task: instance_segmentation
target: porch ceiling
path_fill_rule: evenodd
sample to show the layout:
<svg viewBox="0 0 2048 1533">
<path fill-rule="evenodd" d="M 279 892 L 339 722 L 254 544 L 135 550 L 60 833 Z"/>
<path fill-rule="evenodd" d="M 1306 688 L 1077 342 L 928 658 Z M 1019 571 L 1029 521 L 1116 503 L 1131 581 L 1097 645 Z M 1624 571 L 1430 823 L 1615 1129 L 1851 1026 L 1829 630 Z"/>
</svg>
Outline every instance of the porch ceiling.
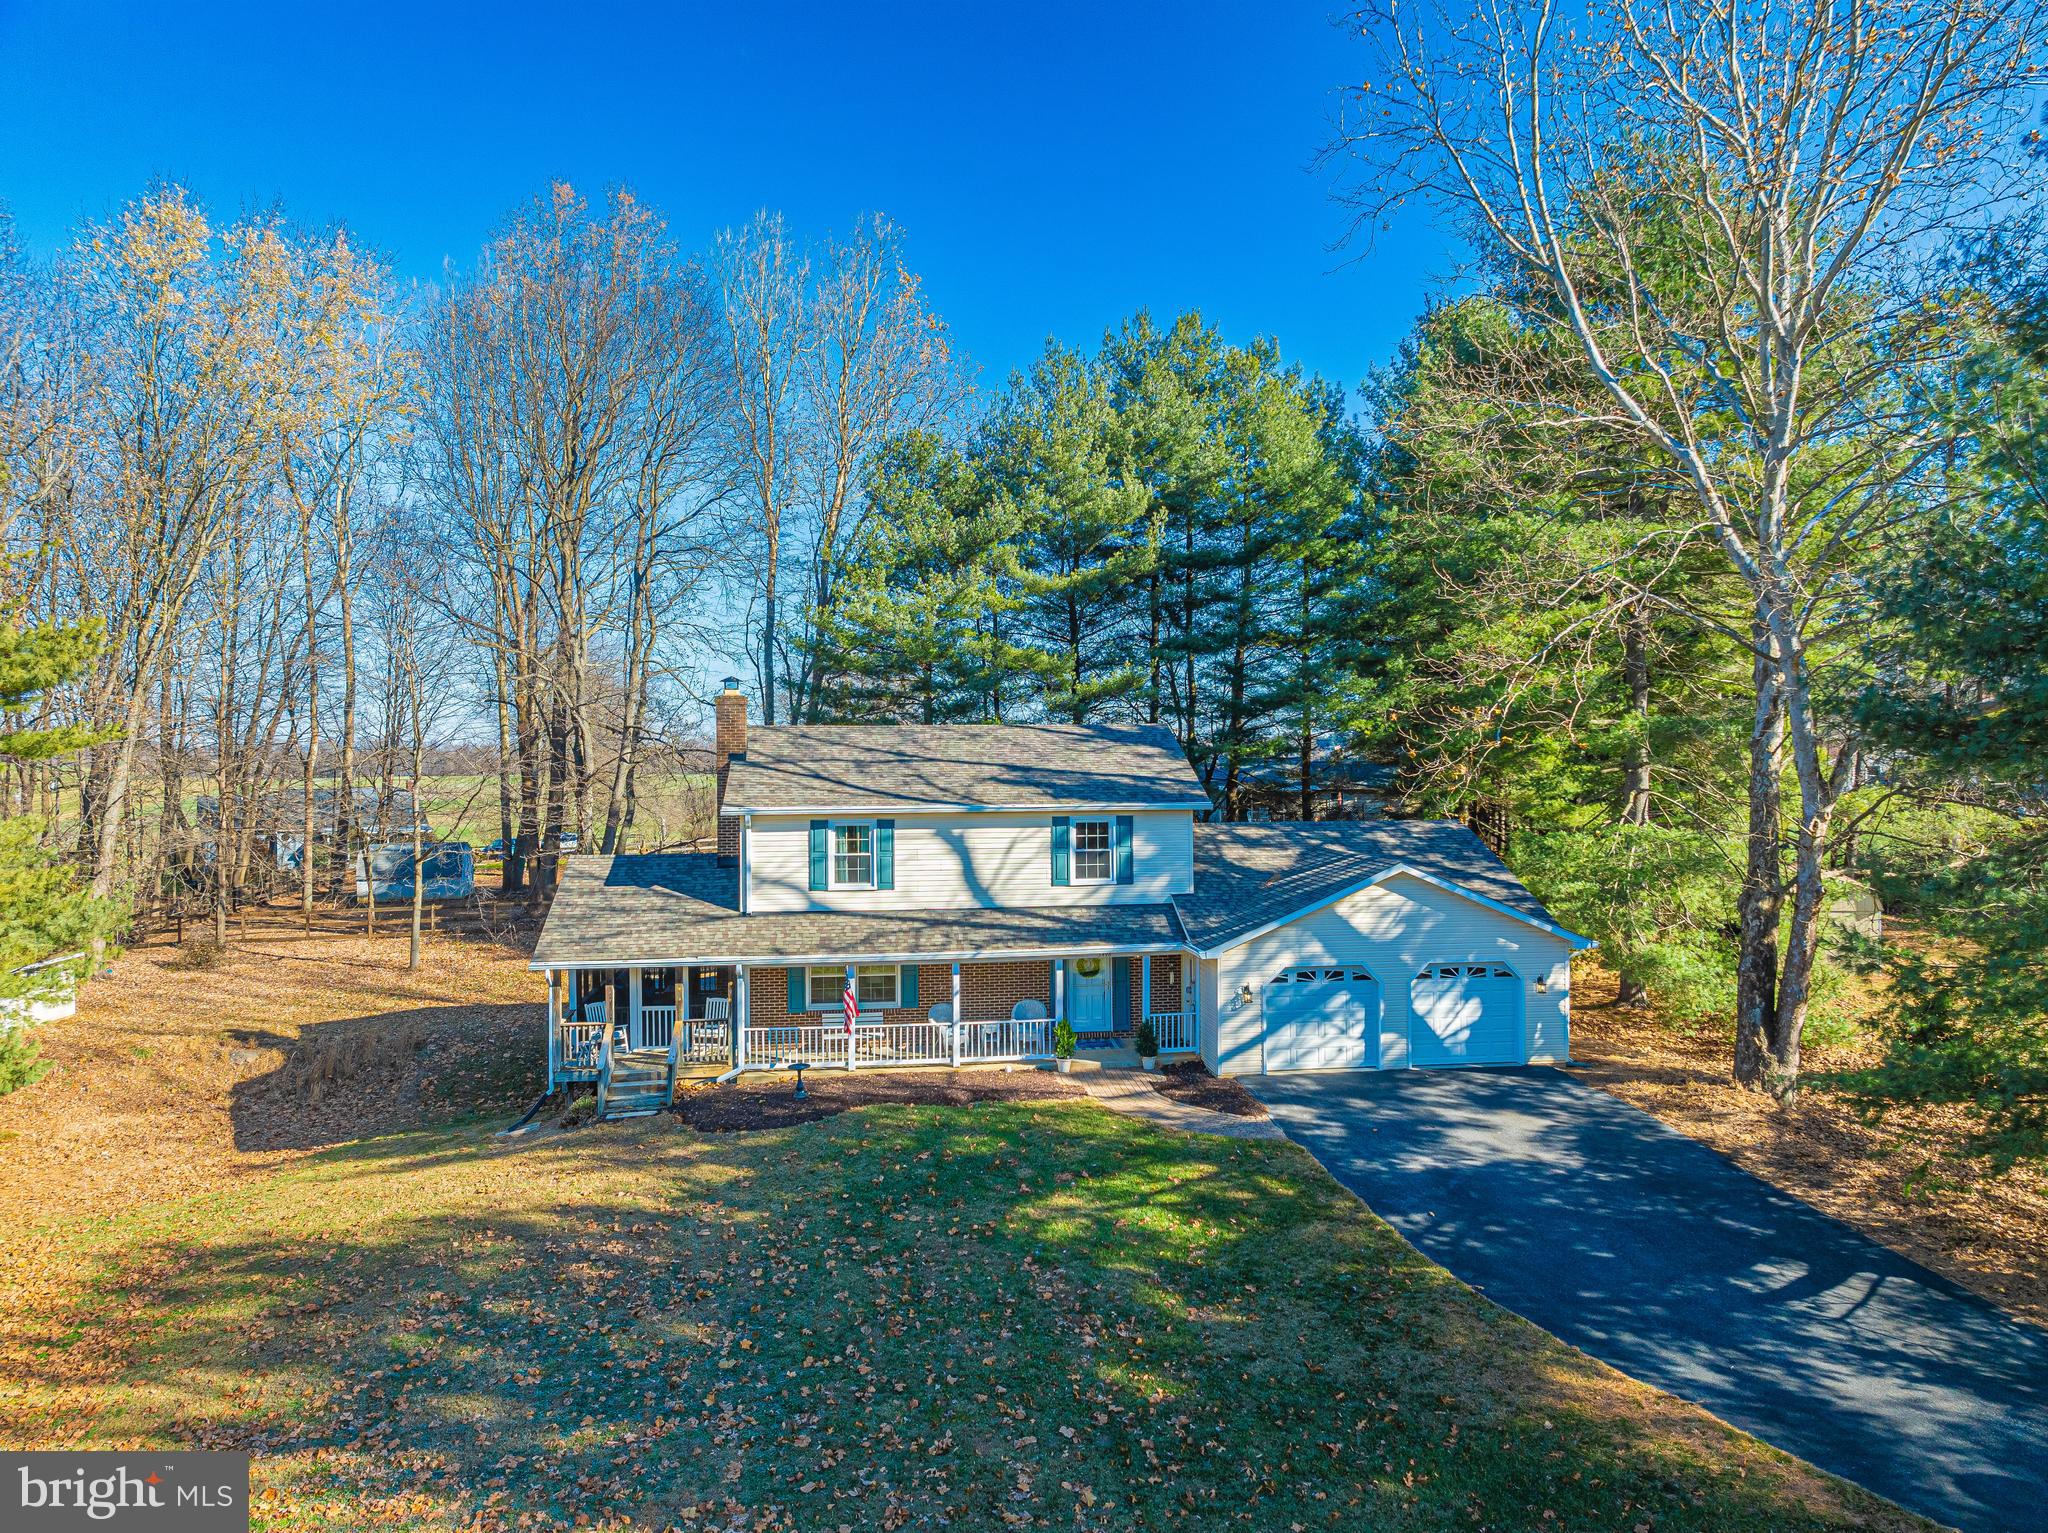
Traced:
<svg viewBox="0 0 2048 1533">
<path fill-rule="evenodd" d="M 720 867 L 713 853 L 566 858 L 563 875 L 531 962 L 534 969 L 699 963 L 981 960 L 1097 953 L 1177 950 L 1186 944 L 1171 904 L 993 909 L 970 908 L 887 912 L 820 912 L 738 913 L 736 868 Z"/>
</svg>

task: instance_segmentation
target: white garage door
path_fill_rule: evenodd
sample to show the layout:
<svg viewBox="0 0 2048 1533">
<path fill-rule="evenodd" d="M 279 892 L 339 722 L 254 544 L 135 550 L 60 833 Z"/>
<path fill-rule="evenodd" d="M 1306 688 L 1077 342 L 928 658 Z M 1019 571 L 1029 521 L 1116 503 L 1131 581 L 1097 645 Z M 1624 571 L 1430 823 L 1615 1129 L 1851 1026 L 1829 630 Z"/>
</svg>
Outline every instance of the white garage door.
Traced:
<svg viewBox="0 0 2048 1533">
<path fill-rule="evenodd" d="M 1494 963 L 1431 964 L 1412 981 L 1411 996 L 1415 1024 L 1411 1039 L 1411 1060 L 1416 1067 L 1523 1062 L 1524 1053 L 1522 980 L 1512 971 Z"/>
<path fill-rule="evenodd" d="M 1369 972 L 1356 968 L 1332 966 L 1286 970 L 1267 983 L 1264 994 L 1265 1069 L 1270 1072 L 1324 1069 L 1358 1069 L 1376 1066 L 1381 1002 L 1379 986 Z"/>
</svg>

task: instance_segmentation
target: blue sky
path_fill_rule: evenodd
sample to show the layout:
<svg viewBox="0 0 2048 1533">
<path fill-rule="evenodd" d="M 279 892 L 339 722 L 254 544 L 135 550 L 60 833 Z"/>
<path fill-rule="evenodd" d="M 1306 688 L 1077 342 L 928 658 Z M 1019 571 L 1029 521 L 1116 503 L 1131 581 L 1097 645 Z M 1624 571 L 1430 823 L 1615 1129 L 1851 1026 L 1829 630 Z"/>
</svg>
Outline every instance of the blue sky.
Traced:
<svg viewBox="0 0 2048 1533">
<path fill-rule="evenodd" d="M 309 223 L 345 222 L 418 279 L 469 259 L 503 213 L 556 177 L 592 190 L 622 180 L 663 211 L 688 247 L 767 205 L 810 234 L 846 227 L 862 210 L 884 210 L 902 224 L 933 299 L 992 385 L 1053 335 L 1084 345 L 1132 310 L 1199 308 L 1232 336 L 1275 335 L 1289 356 L 1350 386 L 1391 355 L 1452 255 L 1422 217 L 1377 238 L 1370 252 L 1332 249 L 1347 220 L 1310 161 L 1330 133 L 1339 87 L 1364 61 L 1321 6 L 800 5 L 496 7 L 118 4 L 0 1 L 0 192 L 32 250 L 55 250 L 80 218 L 105 216 L 158 177 L 181 180 L 221 213 L 276 202 Z"/>
</svg>

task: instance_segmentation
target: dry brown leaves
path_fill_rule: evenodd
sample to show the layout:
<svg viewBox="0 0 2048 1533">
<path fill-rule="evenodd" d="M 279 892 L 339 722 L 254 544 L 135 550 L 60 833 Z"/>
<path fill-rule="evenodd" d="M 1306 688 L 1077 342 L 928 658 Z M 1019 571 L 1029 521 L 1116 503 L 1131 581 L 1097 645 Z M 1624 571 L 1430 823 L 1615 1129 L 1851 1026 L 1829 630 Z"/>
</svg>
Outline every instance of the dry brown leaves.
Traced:
<svg viewBox="0 0 2048 1533">
<path fill-rule="evenodd" d="M 405 939 L 317 936 L 230 945 L 220 962 L 193 968 L 173 945 L 130 951 L 84 989 L 75 1018 L 39 1029 L 43 1054 L 54 1066 L 42 1082 L 0 1099 L 0 1140 L 11 1174 L 0 1182 L 0 1211 L 19 1225 L 57 1214 L 69 1218 L 204 1192 L 305 1150 L 508 1100 L 541 1068 L 544 986 L 520 952 L 478 940 L 442 939 L 428 943 L 421 971 L 407 972 Z"/>
<path fill-rule="evenodd" d="M 1723 1039 L 1666 1025 L 1651 1011 L 1617 1007 L 1613 975 L 1583 960 L 1575 970 L 1571 1046 L 1574 1058 L 1591 1066 L 1582 1077 L 1727 1155 L 1747 1170 L 2035 1324 L 2048 1324 L 2048 1177 L 2025 1168 L 2000 1177 L 1956 1150 L 1974 1124 L 1966 1108 L 1904 1106 L 1870 1122 L 1850 1103 L 1819 1089 L 1806 1089 L 1790 1108 L 1734 1085 L 1729 1074 L 1729 1044 Z M 1865 1047 L 1807 1047 L 1805 1062 L 1808 1072 L 1850 1068 L 1867 1061 Z"/>
</svg>

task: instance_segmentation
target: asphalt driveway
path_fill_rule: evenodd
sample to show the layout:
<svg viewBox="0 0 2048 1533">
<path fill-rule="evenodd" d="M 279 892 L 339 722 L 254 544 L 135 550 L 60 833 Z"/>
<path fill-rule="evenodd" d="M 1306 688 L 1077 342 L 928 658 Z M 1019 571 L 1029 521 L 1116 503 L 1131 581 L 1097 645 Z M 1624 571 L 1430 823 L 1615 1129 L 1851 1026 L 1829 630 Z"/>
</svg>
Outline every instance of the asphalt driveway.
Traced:
<svg viewBox="0 0 2048 1533">
<path fill-rule="evenodd" d="M 2048 1336 L 1776 1189 L 1635 1108 L 1549 1068 L 1345 1073 L 1242 1078 L 1289 1134 L 1425 1254 L 1506 1307 L 1630 1375 L 1694 1402 L 1771 1443 L 1935 1519 L 1977 1533 L 2048 1529 Z"/>
</svg>

